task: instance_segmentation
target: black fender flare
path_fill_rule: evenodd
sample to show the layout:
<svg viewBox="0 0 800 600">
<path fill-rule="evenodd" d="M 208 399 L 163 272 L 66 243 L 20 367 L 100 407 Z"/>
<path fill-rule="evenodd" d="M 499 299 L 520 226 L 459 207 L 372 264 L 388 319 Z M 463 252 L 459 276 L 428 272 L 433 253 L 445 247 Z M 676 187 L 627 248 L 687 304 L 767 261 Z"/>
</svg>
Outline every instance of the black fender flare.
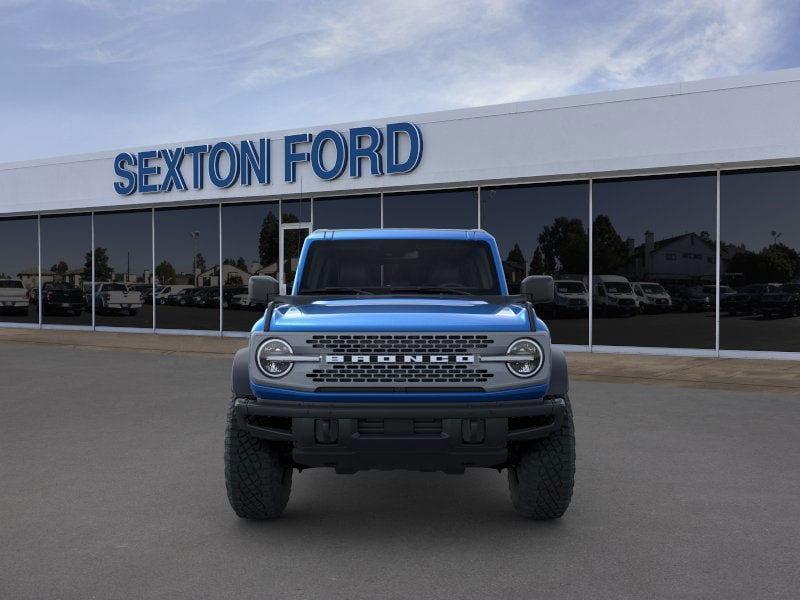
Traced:
<svg viewBox="0 0 800 600">
<path fill-rule="evenodd" d="M 551 374 L 550 383 L 547 392 L 548 396 L 566 397 L 569 391 L 568 368 L 565 353 L 561 350 L 552 347 L 551 354 Z"/>
<path fill-rule="evenodd" d="M 250 387 L 249 376 L 249 348 L 242 348 L 236 352 L 233 362 L 232 369 L 232 391 L 235 397 L 252 397 L 253 393 Z"/>
</svg>

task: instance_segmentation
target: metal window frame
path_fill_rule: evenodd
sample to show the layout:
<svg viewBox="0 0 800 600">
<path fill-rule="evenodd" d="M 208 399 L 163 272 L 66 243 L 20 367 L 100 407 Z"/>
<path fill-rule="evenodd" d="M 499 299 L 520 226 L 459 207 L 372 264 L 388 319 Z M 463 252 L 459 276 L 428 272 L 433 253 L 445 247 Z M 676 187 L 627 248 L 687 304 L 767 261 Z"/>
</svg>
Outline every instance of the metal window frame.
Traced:
<svg viewBox="0 0 800 600">
<path fill-rule="evenodd" d="M 223 280 L 223 260 L 222 256 L 223 250 L 223 246 L 222 207 L 221 201 L 218 205 L 218 281 L 219 295 L 218 318 L 218 328 L 219 336 L 222 337 L 223 329 L 223 295 L 224 291 Z"/>
<path fill-rule="evenodd" d="M 91 283 L 90 289 L 91 299 L 91 310 L 92 330 L 95 330 L 96 324 L 96 304 L 95 281 L 96 277 L 95 272 L 95 241 L 94 218 L 94 210 L 91 214 Z"/>
<path fill-rule="evenodd" d="M 588 348 L 589 352 L 593 352 L 593 318 L 594 306 L 593 261 L 593 221 L 594 217 L 593 198 L 593 179 L 588 179 L 588 242 L 589 246 L 588 279 L 588 331 Z"/>
</svg>

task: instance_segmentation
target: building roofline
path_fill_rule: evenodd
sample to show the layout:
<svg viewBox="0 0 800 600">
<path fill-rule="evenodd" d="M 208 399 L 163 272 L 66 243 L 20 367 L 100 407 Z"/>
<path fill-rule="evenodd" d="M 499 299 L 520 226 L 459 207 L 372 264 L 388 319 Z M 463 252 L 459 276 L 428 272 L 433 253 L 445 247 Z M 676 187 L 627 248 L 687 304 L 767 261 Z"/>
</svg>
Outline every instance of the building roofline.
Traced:
<svg viewBox="0 0 800 600">
<path fill-rule="evenodd" d="M 0 164 L 0 171 L 39 166 L 64 164 L 112 158 L 121 151 L 133 152 L 158 147 L 174 147 L 222 140 L 251 139 L 259 137 L 268 137 L 273 140 L 282 139 L 285 135 L 299 131 L 316 132 L 326 128 L 345 129 L 366 124 L 382 124 L 393 121 L 412 121 L 418 124 L 426 124 L 503 115 L 555 110 L 620 102 L 629 102 L 664 97 L 716 92 L 759 86 L 776 85 L 800 81 L 800 67 L 756 73 L 623 89 L 522 101 L 469 108 L 452 109 L 423 113 L 366 118 L 355 121 L 309 126 L 301 126 L 279 130 L 244 133 L 200 139 L 166 142 L 155 142 L 149 146 L 125 147 L 89 153 L 41 158 Z"/>
</svg>

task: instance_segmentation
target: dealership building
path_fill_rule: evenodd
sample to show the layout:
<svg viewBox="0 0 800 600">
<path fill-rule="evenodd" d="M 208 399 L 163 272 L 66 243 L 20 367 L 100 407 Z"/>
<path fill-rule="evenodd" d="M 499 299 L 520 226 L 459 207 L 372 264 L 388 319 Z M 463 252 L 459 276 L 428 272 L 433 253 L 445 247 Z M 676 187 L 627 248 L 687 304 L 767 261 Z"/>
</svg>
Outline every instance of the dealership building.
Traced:
<svg viewBox="0 0 800 600">
<path fill-rule="evenodd" d="M 259 314 L 247 302 L 248 277 L 268 273 L 290 287 L 303 239 L 314 229 L 367 228 L 481 228 L 496 237 L 512 294 L 527 274 L 551 274 L 556 280 L 556 303 L 537 307 L 549 324 L 554 342 L 572 350 L 800 359 L 800 68 L 769 73 L 271 132 L 266 132 L 0 165 L 0 327 L 63 328 L 227 336 L 245 335 Z"/>
</svg>

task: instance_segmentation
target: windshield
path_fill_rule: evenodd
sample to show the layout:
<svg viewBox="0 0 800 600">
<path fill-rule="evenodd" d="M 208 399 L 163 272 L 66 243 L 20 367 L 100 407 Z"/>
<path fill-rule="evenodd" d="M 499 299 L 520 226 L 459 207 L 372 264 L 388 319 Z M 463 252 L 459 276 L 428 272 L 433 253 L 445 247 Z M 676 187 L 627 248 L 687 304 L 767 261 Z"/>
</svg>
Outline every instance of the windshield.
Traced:
<svg viewBox="0 0 800 600">
<path fill-rule="evenodd" d="M 103 291 L 121 291 L 125 292 L 129 290 L 122 284 L 98 284 L 98 289 L 101 285 Z"/>
<path fill-rule="evenodd" d="M 640 285 L 644 292 L 650 294 L 665 294 L 666 292 L 660 284 L 645 283 Z"/>
<path fill-rule="evenodd" d="M 489 245 L 483 242 L 462 240 L 397 239 L 365 239 L 361 240 L 320 240 L 310 244 L 299 288 L 299 294 L 387 294 L 396 293 L 497 295 L 501 291 Z"/>
<path fill-rule="evenodd" d="M 578 282 L 563 281 L 559 282 L 556 282 L 556 289 L 558 293 L 564 294 L 568 294 L 585 293 L 586 290 L 582 282 Z"/>
<path fill-rule="evenodd" d="M 22 282 L 18 280 L 0 280 L 0 288 L 23 288 Z"/>
<path fill-rule="evenodd" d="M 611 282 L 605 284 L 606 289 L 608 293 L 615 294 L 631 294 L 631 287 L 629 283 L 617 282 Z"/>
</svg>

